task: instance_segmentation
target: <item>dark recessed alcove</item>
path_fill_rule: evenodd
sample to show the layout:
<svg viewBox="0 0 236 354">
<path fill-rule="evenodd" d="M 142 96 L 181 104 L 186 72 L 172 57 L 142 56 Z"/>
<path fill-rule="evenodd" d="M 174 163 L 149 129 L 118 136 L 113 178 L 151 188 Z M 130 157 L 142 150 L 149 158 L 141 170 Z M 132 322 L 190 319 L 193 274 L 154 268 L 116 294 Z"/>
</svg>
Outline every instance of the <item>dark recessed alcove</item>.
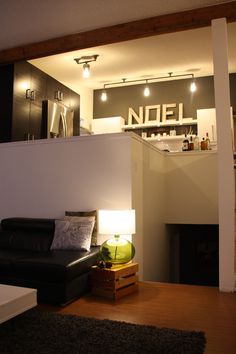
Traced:
<svg viewBox="0 0 236 354">
<path fill-rule="evenodd" d="M 167 225 L 167 231 L 170 241 L 170 282 L 199 285 L 215 286 L 219 286 L 219 229 L 218 225 L 206 225 L 192 224 L 184 225 Z"/>
</svg>

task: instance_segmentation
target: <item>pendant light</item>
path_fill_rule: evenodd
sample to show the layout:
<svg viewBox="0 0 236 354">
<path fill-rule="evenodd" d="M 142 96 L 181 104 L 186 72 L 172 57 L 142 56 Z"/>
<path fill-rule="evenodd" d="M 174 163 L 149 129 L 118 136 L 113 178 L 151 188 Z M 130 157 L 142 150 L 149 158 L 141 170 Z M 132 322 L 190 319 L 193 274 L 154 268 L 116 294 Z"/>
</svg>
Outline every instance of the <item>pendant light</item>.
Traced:
<svg viewBox="0 0 236 354">
<path fill-rule="evenodd" d="M 105 86 L 106 88 L 106 84 L 104 84 L 104 88 L 103 89 L 100 97 L 101 101 L 106 102 L 107 100 L 107 94 Z"/>
<path fill-rule="evenodd" d="M 83 77 L 85 78 L 89 78 L 90 76 L 90 65 L 87 63 L 86 62 L 83 66 Z"/>
<path fill-rule="evenodd" d="M 150 96 L 150 90 L 148 84 L 148 80 L 146 80 L 146 85 L 143 92 L 144 96 L 146 97 Z"/>
<path fill-rule="evenodd" d="M 108 101 L 107 100 L 107 95 L 106 91 L 103 91 L 101 95 L 101 100 L 104 102 Z"/>
<path fill-rule="evenodd" d="M 195 81 L 196 80 L 193 80 L 190 85 L 190 91 L 193 92 L 191 93 L 196 92 L 197 88 Z"/>
</svg>

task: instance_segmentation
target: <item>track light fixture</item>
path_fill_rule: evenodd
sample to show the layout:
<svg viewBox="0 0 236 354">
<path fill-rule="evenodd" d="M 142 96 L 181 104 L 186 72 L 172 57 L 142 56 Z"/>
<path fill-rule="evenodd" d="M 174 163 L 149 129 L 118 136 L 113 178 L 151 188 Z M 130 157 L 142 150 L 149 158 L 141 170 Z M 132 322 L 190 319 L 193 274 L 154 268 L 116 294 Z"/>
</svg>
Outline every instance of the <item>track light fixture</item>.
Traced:
<svg viewBox="0 0 236 354">
<path fill-rule="evenodd" d="M 143 93 L 146 98 L 150 95 L 150 89 L 148 85 L 148 83 L 153 82 L 160 80 L 175 78 L 179 77 L 186 77 L 191 76 L 192 80 L 191 84 L 190 85 L 190 91 L 194 93 L 197 89 L 197 87 L 195 81 L 194 74 L 190 73 L 173 75 L 173 72 L 169 72 L 167 76 L 163 76 L 146 79 L 140 79 L 132 80 L 122 79 L 122 81 L 104 84 L 104 88 L 101 95 L 101 100 L 106 102 L 107 98 L 107 94 L 105 90 L 107 86 L 113 86 L 131 83 L 137 82 L 142 83 L 140 82 L 145 82 L 146 84 Z"/>
<path fill-rule="evenodd" d="M 83 76 L 84 78 L 88 78 L 90 75 L 90 67 L 89 63 L 97 60 L 97 59 L 99 55 L 95 54 L 96 55 L 87 56 L 83 56 L 79 58 L 75 58 L 74 60 L 75 60 L 77 64 L 82 64 L 83 66 Z"/>
</svg>

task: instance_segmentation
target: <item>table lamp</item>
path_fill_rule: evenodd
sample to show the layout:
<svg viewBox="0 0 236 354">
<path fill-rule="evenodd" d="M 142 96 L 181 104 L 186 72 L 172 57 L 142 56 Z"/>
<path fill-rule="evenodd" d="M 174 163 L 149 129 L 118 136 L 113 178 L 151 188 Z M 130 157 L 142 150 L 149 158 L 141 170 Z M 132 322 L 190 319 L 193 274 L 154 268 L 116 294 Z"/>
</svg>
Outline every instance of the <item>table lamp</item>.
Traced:
<svg viewBox="0 0 236 354">
<path fill-rule="evenodd" d="M 113 264 L 121 264 L 126 263 L 132 260 L 135 254 L 135 249 L 133 243 L 121 236 L 135 234 L 135 210 L 131 209 L 132 210 L 98 210 L 98 233 L 105 235 L 113 235 L 113 238 L 107 240 L 101 245 L 100 249 L 100 253 L 102 260 L 106 262 L 110 262 Z"/>
</svg>

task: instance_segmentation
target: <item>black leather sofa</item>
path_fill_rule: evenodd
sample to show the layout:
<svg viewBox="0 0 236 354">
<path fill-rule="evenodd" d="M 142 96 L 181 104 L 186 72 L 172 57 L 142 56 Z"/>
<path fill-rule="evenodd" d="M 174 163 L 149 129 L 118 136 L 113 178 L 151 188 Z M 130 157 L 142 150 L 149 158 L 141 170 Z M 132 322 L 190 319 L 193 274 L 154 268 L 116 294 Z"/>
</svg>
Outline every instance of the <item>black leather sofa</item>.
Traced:
<svg viewBox="0 0 236 354">
<path fill-rule="evenodd" d="M 0 239 L 0 283 L 33 288 L 37 288 L 38 302 L 44 302 L 59 305 L 63 305 L 79 297 L 90 290 L 89 278 L 91 270 L 91 266 L 97 262 L 99 257 L 99 247 L 93 246 L 90 251 L 50 250 L 55 228 L 55 219 L 22 218 L 7 218 L 1 220 Z"/>
</svg>

